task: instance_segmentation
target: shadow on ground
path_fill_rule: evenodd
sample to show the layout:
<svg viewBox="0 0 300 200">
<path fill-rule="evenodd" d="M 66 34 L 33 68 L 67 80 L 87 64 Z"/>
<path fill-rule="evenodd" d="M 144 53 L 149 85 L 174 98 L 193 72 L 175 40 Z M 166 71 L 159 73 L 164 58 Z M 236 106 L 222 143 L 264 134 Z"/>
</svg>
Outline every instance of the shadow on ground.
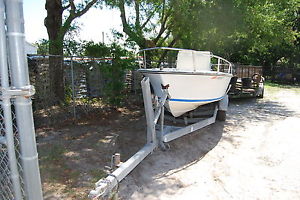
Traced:
<svg viewBox="0 0 300 200">
<path fill-rule="evenodd" d="M 74 125 L 69 125 L 48 129 L 44 128 L 37 131 L 38 137 L 38 146 L 45 199 L 86 199 L 89 190 L 93 188 L 95 182 L 99 179 L 105 176 L 108 172 L 106 166 L 110 166 L 111 156 L 116 152 L 120 152 L 122 156 L 122 160 L 125 161 L 142 147 L 146 141 L 146 125 L 143 110 L 128 110 L 124 109 L 117 112 L 112 112 L 104 118 L 95 114 L 81 121 L 80 120 Z M 296 113 L 275 101 L 259 99 L 243 99 L 231 101 L 226 122 L 218 122 L 191 134 L 170 142 L 171 149 L 165 152 L 157 150 L 146 158 L 129 176 L 125 181 L 121 182 L 120 195 L 121 199 L 129 199 L 135 191 L 139 191 L 146 196 L 150 194 L 158 197 L 161 192 L 167 190 L 175 191 L 182 186 L 179 179 L 167 184 L 157 180 L 163 177 L 169 176 L 180 171 L 188 168 L 198 162 L 223 139 L 234 145 L 236 137 L 230 135 L 230 131 L 236 127 L 245 128 L 248 123 L 258 123 L 261 121 L 281 120 Z M 143 189 L 147 185 L 151 185 L 151 189 Z"/>
<path fill-rule="evenodd" d="M 130 175 L 122 184 L 121 182 L 120 195 L 121 199 L 131 199 L 132 195 L 137 192 L 143 195 L 138 197 L 154 197 L 158 199 L 163 191 L 171 195 L 176 192 L 179 188 L 184 187 L 180 180 L 169 180 L 167 183 L 163 181 L 158 181 L 163 177 L 167 177 L 186 169 L 200 161 L 206 156 L 209 151 L 216 147 L 220 141 L 225 141 L 233 145 L 238 145 L 238 136 L 231 135 L 230 132 L 238 126 L 240 130 L 247 127 L 247 124 L 253 124 L 261 122 L 270 122 L 276 120 L 281 120 L 287 117 L 295 115 L 296 113 L 285 106 L 275 101 L 259 99 L 243 99 L 231 101 L 227 115 L 227 122 L 218 122 L 189 135 L 183 137 L 169 143 L 171 147 L 170 151 L 164 152 L 158 150 L 144 160 Z"/>
</svg>

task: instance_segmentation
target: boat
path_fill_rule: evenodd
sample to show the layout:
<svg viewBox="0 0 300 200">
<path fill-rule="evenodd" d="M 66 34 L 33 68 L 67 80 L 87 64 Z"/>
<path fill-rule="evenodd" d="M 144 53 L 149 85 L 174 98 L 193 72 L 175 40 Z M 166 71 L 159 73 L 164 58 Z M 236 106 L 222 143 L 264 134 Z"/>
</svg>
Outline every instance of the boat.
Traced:
<svg viewBox="0 0 300 200">
<path fill-rule="evenodd" d="M 170 113 L 175 117 L 179 117 L 185 113 L 193 110 L 200 106 L 221 100 L 226 96 L 228 91 L 230 88 L 229 84 L 232 77 L 232 64 L 224 58 L 214 55 L 208 51 L 198 51 L 194 50 L 164 47 L 154 47 L 140 50 L 141 55 L 139 63 L 141 68 L 137 70 L 145 76 L 149 78 L 155 96 L 162 99 L 165 89 L 168 93 L 168 97 L 166 101 L 165 106 Z M 155 53 L 151 53 L 154 51 L 160 51 L 162 55 Z M 172 55 L 175 59 L 168 58 L 168 55 Z M 157 62 L 154 58 L 158 58 Z"/>
</svg>

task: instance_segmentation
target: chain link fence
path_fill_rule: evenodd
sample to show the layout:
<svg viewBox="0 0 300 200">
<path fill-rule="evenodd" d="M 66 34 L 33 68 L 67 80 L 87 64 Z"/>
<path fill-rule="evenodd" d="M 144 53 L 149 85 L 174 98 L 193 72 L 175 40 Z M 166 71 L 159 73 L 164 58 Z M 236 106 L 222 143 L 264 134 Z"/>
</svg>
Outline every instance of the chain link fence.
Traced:
<svg viewBox="0 0 300 200">
<path fill-rule="evenodd" d="M 3 101 L 0 101 L 1 106 L 0 111 L 0 132 L 1 130 L 0 137 L 0 199 L 7 200 L 12 200 L 16 198 L 14 198 L 13 183 L 10 176 L 11 176 L 11 172 L 9 164 L 9 157 L 7 145 L 4 139 L 6 135 L 4 119 L 4 116 L 2 106 Z M 21 185 L 21 193 L 23 198 L 25 198 L 24 186 L 23 175 L 23 171 L 22 166 L 20 160 L 21 155 L 20 150 L 20 143 L 17 126 L 16 123 L 16 116 L 14 112 L 12 112 L 12 122 L 14 141 L 16 158 L 18 162 L 17 165 L 18 167 L 19 177 Z"/>
<path fill-rule="evenodd" d="M 270 81 L 279 83 L 288 84 L 299 84 L 300 82 L 300 66 L 299 64 L 295 64 L 295 66 L 284 66 L 286 65 L 279 66 L 265 67 L 264 70 L 264 75 L 267 79 L 268 80 L 272 80 Z"/>
<path fill-rule="evenodd" d="M 98 100 L 100 100 L 106 97 L 107 87 L 109 85 L 110 79 L 107 75 L 107 69 L 112 66 L 112 58 L 106 58 L 84 57 L 74 56 L 66 56 L 61 57 L 64 71 L 64 82 L 66 102 L 65 106 L 73 107 L 69 117 L 77 118 L 77 111 L 83 110 L 87 111 L 96 106 Z M 36 92 L 33 101 L 34 110 L 44 110 L 51 105 L 51 98 L 49 98 L 50 89 L 49 68 L 49 61 L 50 57 L 54 57 L 54 55 L 28 55 L 28 61 L 30 77 L 30 82 L 35 86 Z M 133 94 L 137 94 L 140 89 L 141 74 L 137 73 L 134 69 L 138 66 L 132 66 L 132 69 L 124 69 L 123 77 L 121 81 L 124 87 L 122 91 L 123 95 Z"/>
<path fill-rule="evenodd" d="M 0 200 L 4 200 L 27 199 L 25 187 L 26 184 L 24 180 L 25 173 L 21 153 L 21 141 L 16 117 L 14 104 L 16 100 L 15 98 L 7 97 L 2 92 L 0 95 L 0 165 Z M 70 104 L 74 109 L 72 113 L 76 118 L 76 110 L 81 106 L 90 107 L 93 101 L 86 101 L 86 99 L 101 98 L 105 95 L 105 88 L 109 81 L 105 75 L 105 71 L 104 67 L 109 67 L 110 59 L 77 57 L 63 57 L 64 77 L 64 82 L 66 90 L 66 96 L 70 98 Z M 31 84 L 35 86 L 36 92 L 35 96 L 33 96 L 33 102 L 36 110 L 46 108 L 50 104 L 48 95 L 50 87 L 49 78 L 49 56 L 43 56 L 35 55 L 28 57 L 30 80 Z M 133 70 L 126 70 L 122 80 L 124 83 L 124 93 L 134 93 L 140 89 L 140 84 L 141 76 Z M 8 145 L 7 140 L 9 134 L 7 132 L 7 126 L 11 126 L 11 130 L 13 139 L 13 145 Z M 4 114 L 5 105 L 9 109 L 9 113 L 11 119 L 9 124 L 5 119 L 9 116 Z M 11 166 L 14 161 L 16 162 L 16 173 L 13 173 Z M 13 149 L 15 156 L 15 160 L 12 157 L 9 148 Z M 0 74 L 1 79 L 4 74 Z"/>
</svg>

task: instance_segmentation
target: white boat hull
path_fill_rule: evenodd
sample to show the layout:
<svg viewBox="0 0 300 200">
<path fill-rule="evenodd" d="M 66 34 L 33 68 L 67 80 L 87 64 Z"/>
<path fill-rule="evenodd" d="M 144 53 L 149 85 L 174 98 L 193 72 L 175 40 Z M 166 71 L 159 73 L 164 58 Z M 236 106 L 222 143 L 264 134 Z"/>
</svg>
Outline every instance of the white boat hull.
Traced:
<svg viewBox="0 0 300 200">
<path fill-rule="evenodd" d="M 164 86 L 169 85 L 168 90 L 169 97 L 166 103 L 166 108 L 171 112 L 174 117 L 177 117 L 187 112 L 195 109 L 199 106 L 213 102 L 221 100 L 226 94 L 230 80 L 233 75 L 226 73 L 209 71 L 201 72 L 184 72 L 174 71 L 174 69 L 166 69 L 162 70 L 154 69 L 142 69 L 138 71 L 140 71 L 144 76 L 149 77 L 151 85 L 152 85 L 154 92 L 158 97 L 162 97 L 163 92 L 162 85 Z"/>
</svg>

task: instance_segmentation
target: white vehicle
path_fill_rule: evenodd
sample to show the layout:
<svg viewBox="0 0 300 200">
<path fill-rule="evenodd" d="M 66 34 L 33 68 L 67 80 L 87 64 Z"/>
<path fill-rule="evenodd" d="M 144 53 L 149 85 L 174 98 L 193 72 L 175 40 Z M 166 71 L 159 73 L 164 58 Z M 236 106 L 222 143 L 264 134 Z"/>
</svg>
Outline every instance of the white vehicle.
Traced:
<svg viewBox="0 0 300 200">
<path fill-rule="evenodd" d="M 232 76 L 232 64 L 228 61 L 207 51 L 200 51 L 162 47 L 158 47 L 141 50 L 143 60 L 140 64 L 140 68 L 138 71 L 142 73 L 145 77 L 149 77 L 155 95 L 161 98 L 164 92 L 164 88 L 168 90 L 168 97 L 165 105 L 168 111 L 175 117 L 177 117 L 189 111 L 191 111 L 202 105 L 222 100 L 227 94 L 229 88 L 229 84 Z M 147 56 L 148 53 L 153 56 L 150 52 L 156 50 L 163 50 L 165 55 L 167 51 L 178 51 L 171 54 L 177 56 L 175 63 L 160 61 L 156 62 L 152 60 L 151 56 Z"/>
</svg>

